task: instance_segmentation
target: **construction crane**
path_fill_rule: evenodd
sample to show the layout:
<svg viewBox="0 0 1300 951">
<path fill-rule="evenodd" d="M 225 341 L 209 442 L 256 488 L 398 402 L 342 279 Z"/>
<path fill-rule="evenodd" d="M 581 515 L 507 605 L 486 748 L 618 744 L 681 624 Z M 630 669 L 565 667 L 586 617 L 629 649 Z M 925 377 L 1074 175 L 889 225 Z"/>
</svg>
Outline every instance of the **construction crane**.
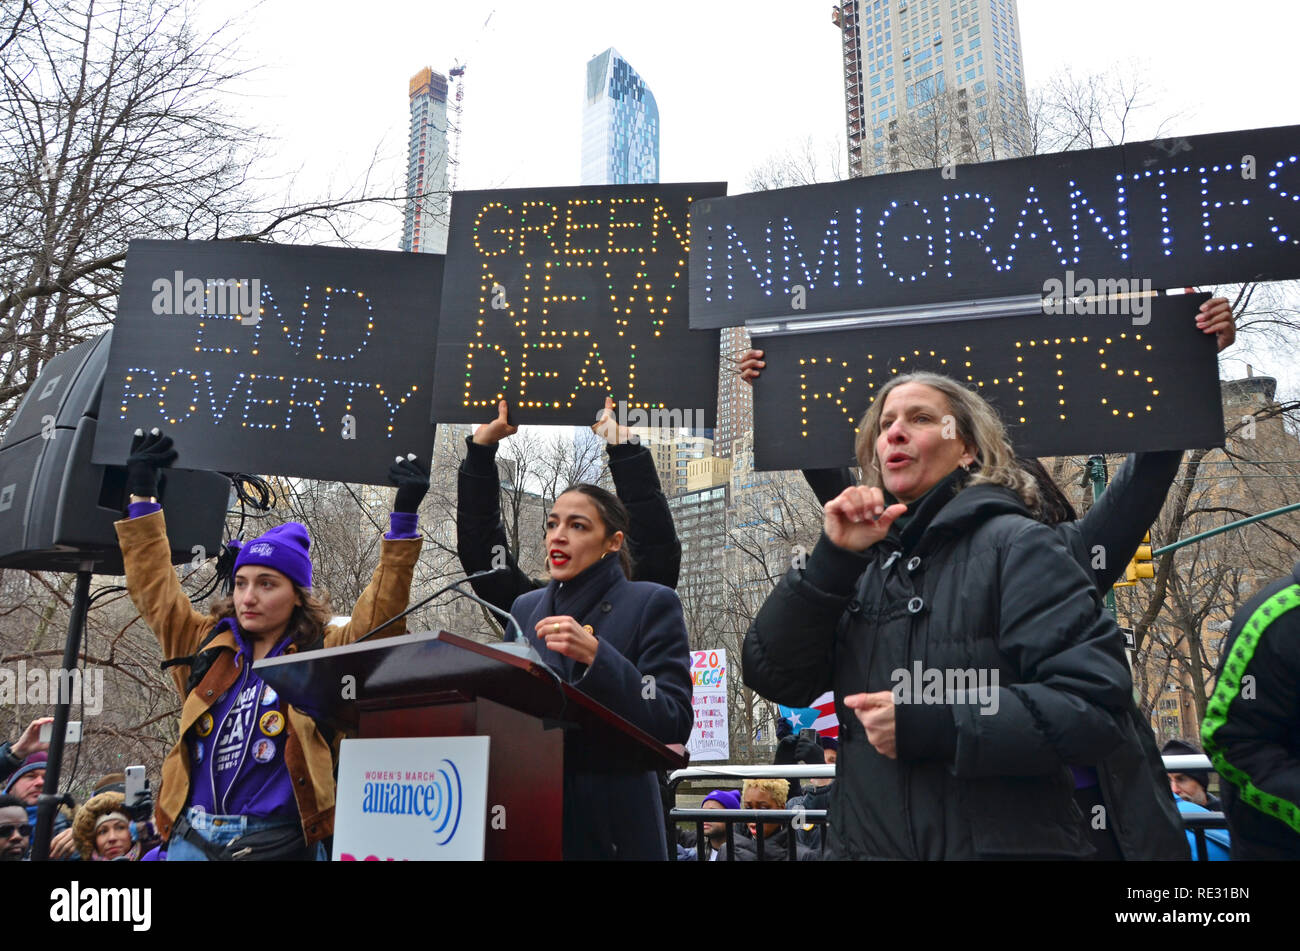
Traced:
<svg viewBox="0 0 1300 951">
<path fill-rule="evenodd" d="M 458 158 L 462 124 L 465 66 L 458 62 L 448 71 L 448 80 L 456 88 L 452 97 L 450 115 L 448 123 L 449 141 L 448 153 L 449 181 L 450 190 L 454 192 L 457 186 Z"/>
<path fill-rule="evenodd" d="M 449 84 L 454 85 L 455 91 L 451 98 L 451 105 L 448 122 L 448 152 L 449 186 L 451 191 L 455 191 L 457 186 L 460 142 L 462 131 L 465 75 L 469 57 L 463 63 L 458 59 L 448 73 Z M 485 19 L 471 50 L 470 55 L 477 49 L 496 10 L 492 10 Z"/>
</svg>

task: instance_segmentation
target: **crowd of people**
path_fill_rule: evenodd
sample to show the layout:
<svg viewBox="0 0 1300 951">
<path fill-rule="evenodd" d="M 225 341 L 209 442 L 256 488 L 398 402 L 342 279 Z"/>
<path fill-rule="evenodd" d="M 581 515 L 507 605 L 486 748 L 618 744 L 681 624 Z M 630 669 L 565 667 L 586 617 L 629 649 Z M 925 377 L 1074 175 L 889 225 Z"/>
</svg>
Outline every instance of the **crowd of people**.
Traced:
<svg viewBox="0 0 1300 951">
<path fill-rule="evenodd" d="M 778 743 L 777 764 L 834 763 L 834 780 L 753 779 L 705 797 L 706 809 L 828 810 L 828 823 L 704 823 L 702 841 L 676 834 L 677 857 L 704 861 L 747 860 L 1014 858 L 1188 859 L 1191 848 L 1180 809 L 1217 810 L 1197 769 L 1166 775 L 1149 725 L 1136 705 L 1120 632 L 1102 600 L 1159 511 L 1182 457 L 1177 451 L 1131 455 L 1101 499 L 1082 518 L 1036 460 L 1018 457 L 995 410 L 979 394 L 944 376 L 913 372 L 879 386 L 858 430 L 859 483 L 848 469 L 804 473 L 823 506 L 823 534 L 804 564 L 792 569 L 767 597 L 743 642 L 743 682 L 768 701 L 800 707 L 833 690 L 839 739 L 790 732 Z M 389 472 L 396 491 L 378 568 L 345 624 L 331 624 L 332 608 L 313 582 L 310 535 L 292 521 L 232 550 L 229 593 L 203 609 L 193 607 L 173 572 L 157 480 L 184 450 L 158 429 L 134 436 L 128 466 L 129 509 L 117 527 L 130 597 L 157 639 L 182 703 L 177 742 L 165 759 L 151 822 L 139 818 L 112 775 L 75 813 L 56 815 L 52 858 L 190 861 L 324 859 L 334 823 L 334 737 L 327 728 L 277 695 L 252 666 L 260 659 L 400 634 L 422 540 L 417 511 L 429 485 L 427 469 L 414 456 L 398 457 Z M 664 744 L 686 744 L 692 728 L 688 630 L 676 589 L 682 550 L 651 454 L 614 418 L 609 400 L 594 429 L 605 438 L 615 492 L 580 482 L 560 492 L 547 514 L 542 544 L 547 578 L 528 578 L 509 549 L 500 511 L 496 447 L 516 431 L 506 403 L 468 439 L 458 478 L 457 553 L 472 581 L 478 595 L 505 614 L 552 672 Z M 1219 775 L 1231 832 L 1206 841 L 1215 854 L 1300 858 L 1300 611 L 1300 570 L 1264 590 L 1232 627 L 1202 737 Z M 664 859 L 673 836 L 665 823 L 662 774 L 609 763 L 603 749 L 579 731 L 565 731 L 562 852 L 566 859 Z M 36 720 L 0 756 L 8 768 L 0 818 L 4 859 L 24 856 L 43 784 L 44 754 Z M 1202 306 L 1196 325 L 1225 348 L 1234 337 L 1228 302 L 1216 298 Z M 745 380 L 760 376 L 764 354 L 750 350 L 740 368 Z"/>
<path fill-rule="evenodd" d="M 152 828 L 148 799 L 128 805 L 125 774 L 114 773 L 103 776 L 95 783 L 89 798 L 74 810 L 62 804 L 54 814 L 49 859 L 74 861 L 155 860 L 161 856 L 161 841 Z M 0 861 L 18 861 L 30 858 L 33 833 L 36 826 L 39 802 L 44 791 L 49 742 L 39 739 L 41 729 L 54 722 L 51 716 L 34 718 L 16 740 L 0 743 L 0 784 L 4 784 L 0 800 Z"/>
</svg>

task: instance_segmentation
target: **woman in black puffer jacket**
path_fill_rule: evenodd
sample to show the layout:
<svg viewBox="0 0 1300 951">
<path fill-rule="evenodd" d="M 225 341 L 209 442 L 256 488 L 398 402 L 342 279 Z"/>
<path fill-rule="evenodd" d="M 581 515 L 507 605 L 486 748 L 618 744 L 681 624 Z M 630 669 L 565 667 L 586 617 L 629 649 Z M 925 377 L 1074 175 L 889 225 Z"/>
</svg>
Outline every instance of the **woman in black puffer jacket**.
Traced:
<svg viewBox="0 0 1300 951">
<path fill-rule="evenodd" d="M 1092 851 L 1082 837 L 1068 762 L 1096 762 L 1121 741 L 1116 718 L 1126 709 L 1131 683 L 1114 623 L 1102 608 L 1089 578 L 1051 529 L 1032 518 L 1039 501 L 1032 479 L 1018 468 L 997 416 L 983 399 L 944 376 L 917 374 L 893 379 L 880 390 L 860 429 L 858 455 L 867 484 L 847 489 L 827 505 L 823 536 L 803 569 L 791 571 L 768 599 L 744 640 L 744 682 L 770 700 L 801 706 L 833 687 L 842 728 L 830 817 L 835 854 L 856 858 L 1084 857 Z"/>
</svg>

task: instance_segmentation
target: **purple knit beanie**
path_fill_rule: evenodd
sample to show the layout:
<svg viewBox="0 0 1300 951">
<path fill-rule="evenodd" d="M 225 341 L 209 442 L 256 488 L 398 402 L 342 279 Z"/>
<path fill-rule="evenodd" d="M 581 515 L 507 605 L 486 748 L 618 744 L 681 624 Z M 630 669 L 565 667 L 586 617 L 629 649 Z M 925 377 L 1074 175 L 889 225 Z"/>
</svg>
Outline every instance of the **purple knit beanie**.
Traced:
<svg viewBox="0 0 1300 951">
<path fill-rule="evenodd" d="M 257 565 L 269 567 L 282 573 L 301 588 L 310 589 L 312 585 L 312 564 L 309 554 L 310 538 L 306 529 L 301 523 L 289 522 L 270 530 L 241 547 L 236 558 L 232 575 L 245 565 Z"/>
<path fill-rule="evenodd" d="M 713 800 L 718 802 L 728 809 L 739 809 L 741 806 L 741 798 L 739 792 L 732 790 L 714 790 L 701 802 L 701 806 L 708 801 Z"/>
</svg>

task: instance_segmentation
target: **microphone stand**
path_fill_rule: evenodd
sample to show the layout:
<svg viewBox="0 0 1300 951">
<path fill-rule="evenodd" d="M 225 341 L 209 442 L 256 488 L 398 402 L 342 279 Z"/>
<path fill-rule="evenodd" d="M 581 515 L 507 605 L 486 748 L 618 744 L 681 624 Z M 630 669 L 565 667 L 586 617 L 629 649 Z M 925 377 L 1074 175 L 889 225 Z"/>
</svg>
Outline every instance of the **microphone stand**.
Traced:
<svg viewBox="0 0 1300 951">
<path fill-rule="evenodd" d="M 455 589 L 464 594 L 457 586 L 467 581 L 471 581 L 497 574 L 507 570 L 504 566 L 477 572 L 468 575 L 467 577 L 443 586 L 427 597 L 369 631 L 364 635 L 356 639 L 353 643 L 361 643 L 394 622 L 403 618 L 424 606 L 437 597 L 450 590 Z"/>
</svg>

